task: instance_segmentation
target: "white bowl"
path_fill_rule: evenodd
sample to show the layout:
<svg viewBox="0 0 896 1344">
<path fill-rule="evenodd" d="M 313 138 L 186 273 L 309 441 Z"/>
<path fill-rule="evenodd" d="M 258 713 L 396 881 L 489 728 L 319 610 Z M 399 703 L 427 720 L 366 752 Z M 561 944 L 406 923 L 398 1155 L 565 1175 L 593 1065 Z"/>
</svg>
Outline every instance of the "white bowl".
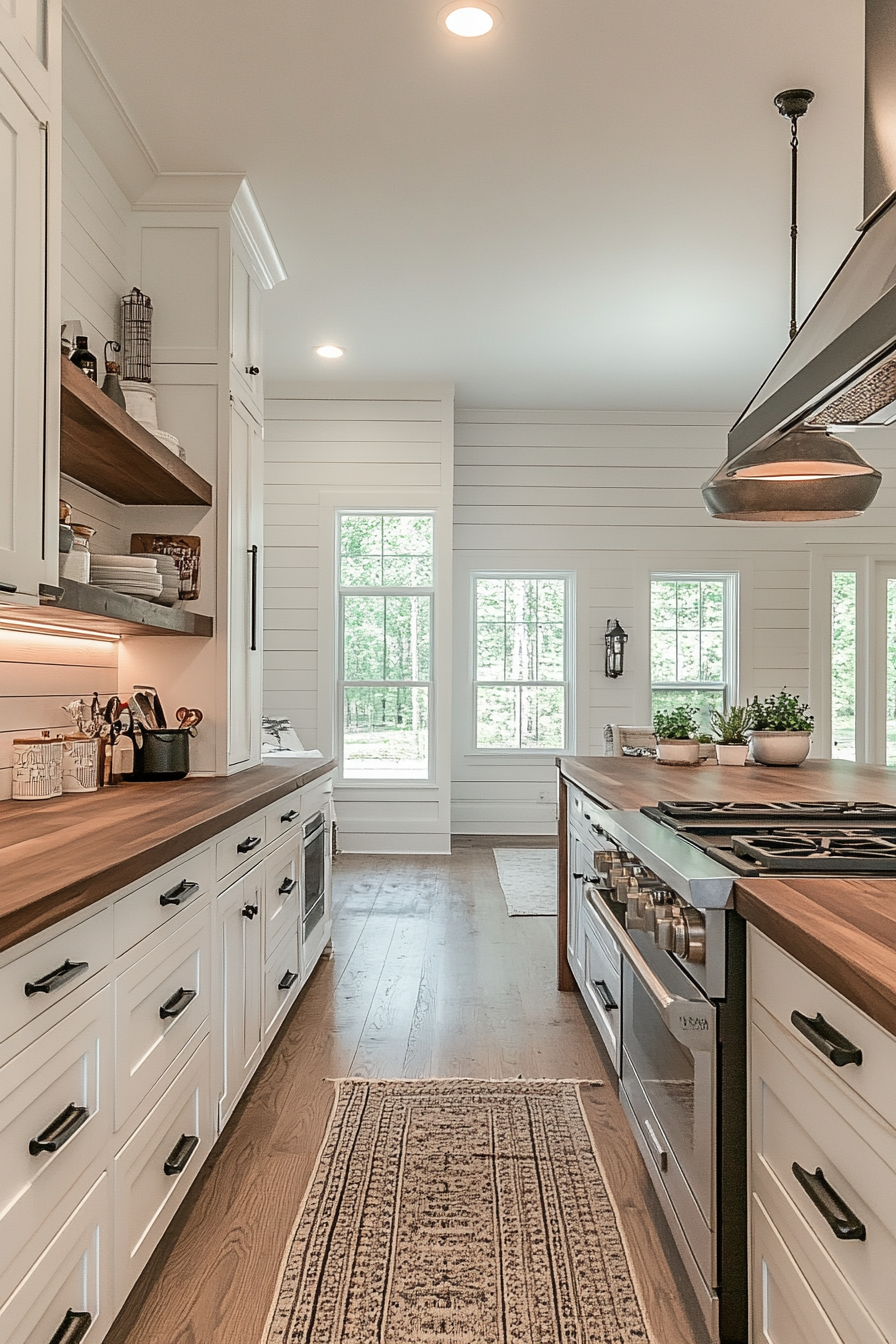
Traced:
<svg viewBox="0 0 896 1344">
<path fill-rule="evenodd" d="M 798 766 L 807 758 L 810 748 L 812 734 L 808 731 L 786 730 L 751 730 L 750 734 L 753 758 L 760 764 L 768 766 Z"/>
<path fill-rule="evenodd" d="M 102 554 L 93 552 L 92 557 L 92 563 L 98 567 L 110 566 L 118 568 L 137 569 L 148 569 L 152 570 L 156 568 L 158 557 L 151 554 L 121 555 L 115 554 Z"/>
</svg>

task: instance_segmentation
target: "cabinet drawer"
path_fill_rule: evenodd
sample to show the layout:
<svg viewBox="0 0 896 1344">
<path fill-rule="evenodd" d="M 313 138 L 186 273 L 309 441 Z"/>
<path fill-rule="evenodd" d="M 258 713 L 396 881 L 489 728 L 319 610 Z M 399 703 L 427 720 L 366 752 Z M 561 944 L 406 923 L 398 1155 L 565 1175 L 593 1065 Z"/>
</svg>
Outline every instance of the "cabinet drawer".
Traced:
<svg viewBox="0 0 896 1344">
<path fill-rule="evenodd" d="M 52 1214 L 58 1203 L 103 1150 L 112 1133 L 111 1083 L 112 1069 L 112 990 L 107 986 L 16 1056 L 0 1072 L 0 1246 L 23 1245 Z"/>
<path fill-rule="evenodd" d="M 290 928 L 294 928 L 300 912 L 300 880 L 301 836 L 294 842 L 287 842 L 264 860 L 263 878 L 264 886 L 264 954 L 266 960 L 270 957 L 280 940 Z"/>
<path fill-rule="evenodd" d="M 255 857 L 259 857 L 266 842 L 266 818 L 264 813 L 257 813 L 238 826 L 233 828 L 216 843 L 216 880 L 221 880 Z"/>
<path fill-rule="evenodd" d="M 114 1159 L 114 1188 L 116 1243 L 115 1256 L 115 1308 L 120 1307 L 149 1258 L 211 1148 L 213 1140 L 213 1113 L 210 1079 L 210 1042 L 204 1039 L 165 1093 Z"/>
<path fill-rule="evenodd" d="M 293 1002 L 302 984 L 298 927 L 294 924 L 266 966 L 264 982 L 264 1031 L 267 1044 L 277 1031 L 286 1012 Z"/>
<path fill-rule="evenodd" d="M 780 1024 L 799 1047 L 793 1054 L 800 1067 L 812 1069 L 816 1078 L 826 1075 L 846 1089 L 857 1094 L 891 1123 L 896 1125 L 896 1039 L 851 1003 L 756 930 L 750 928 L 751 982 L 752 994 Z M 798 1030 L 792 1019 L 794 1011 L 812 1024 L 820 1013 L 828 1026 L 821 1029 L 828 1034 L 831 1027 L 861 1051 L 861 1063 L 834 1064 Z"/>
<path fill-rule="evenodd" d="M 120 1128 L 130 1114 L 174 1062 L 195 1033 L 207 1022 L 210 1002 L 210 910 L 205 907 L 122 974 L 116 981 L 116 1128 Z"/>
<path fill-rule="evenodd" d="M 752 1344 L 845 1344 L 814 1295 L 785 1244 L 770 1221 L 760 1201 L 754 1197 L 751 1210 L 752 1232 L 752 1315 L 751 1334 Z"/>
<path fill-rule="evenodd" d="M 77 991 L 108 965 L 112 955 L 112 931 L 111 912 L 107 906 L 58 934 L 52 934 L 0 968 L 0 1040 L 6 1040 L 22 1027 L 37 1020 L 46 1011 Z"/>
<path fill-rule="evenodd" d="M 299 830 L 303 816 L 303 796 L 300 790 L 296 790 L 267 809 L 265 815 L 266 837 L 269 844 Z"/>
<path fill-rule="evenodd" d="M 207 848 L 153 874 L 152 878 L 115 902 L 113 909 L 115 956 L 122 956 L 144 938 L 188 911 L 195 913 L 196 904 L 210 889 L 211 850 Z"/>
<path fill-rule="evenodd" d="M 21 1277 L 17 1288 L 0 1307 L 0 1338 L 7 1344 L 51 1344 L 65 1322 L 73 1324 L 72 1314 L 88 1314 L 91 1328 L 80 1338 L 87 1344 L 101 1340 L 110 1327 L 113 1319 L 111 1272 L 112 1223 L 111 1214 L 111 1181 L 104 1172 L 34 1264 Z"/>
<path fill-rule="evenodd" d="M 841 1113 L 838 1096 L 818 1093 L 776 1046 L 754 1026 L 751 1035 L 753 1188 L 785 1240 L 812 1289 L 843 1335 L 836 1313 L 841 1302 L 855 1301 L 848 1318 L 868 1323 L 859 1338 L 875 1338 L 872 1321 L 886 1339 L 896 1339 L 896 1298 L 892 1284 L 896 1252 L 896 1133 L 881 1125 L 874 1142 L 869 1142 L 850 1124 L 851 1115 Z M 838 1204 L 840 1217 L 854 1216 L 864 1228 L 863 1239 L 839 1238 L 796 1175 L 794 1163 L 816 1180 L 819 1169 Z"/>
<path fill-rule="evenodd" d="M 620 1037 L 621 961 L 619 952 L 609 953 L 603 940 L 596 935 L 595 921 L 586 917 L 584 925 L 584 980 L 583 991 L 589 1009 L 617 1072 L 620 1067 L 619 1047 Z"/>
</svg>

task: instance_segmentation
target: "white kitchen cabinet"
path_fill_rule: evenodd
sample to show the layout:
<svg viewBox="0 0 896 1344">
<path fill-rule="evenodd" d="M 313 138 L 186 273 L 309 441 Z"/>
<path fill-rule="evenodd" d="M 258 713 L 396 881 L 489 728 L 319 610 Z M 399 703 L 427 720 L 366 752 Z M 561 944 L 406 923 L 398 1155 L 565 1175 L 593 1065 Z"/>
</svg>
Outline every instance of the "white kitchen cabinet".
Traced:
<svg viewBox="0 0 896 1344">
<path fill-rule="evenodd" d="M 252 271 L 243 259 L 242 249 L 236 244 L 232 255 L 231 306 L 231 369 L 234 388 L 239 388 L 242 396 L 255 411 L 260 419 L 263 415 L 262 374 L 261 291 Z"/>
<path fill-rule="evenodd" d="M 263 1036 L 263 985 L 262 981 L 263 907 L 263 864 L 259 864 L 217 897 L 217 922 L 221 968 L 223 1047 L 223 1087 L 219 1105 L 219 1124 L 223 1126 L 260 1060 Z"/>
<path fill-rule="evenodd" d="M 235 399 L 231 406 L 231 436 L 228 489 L 229 548 L 228 604 L 227 617 L 228 668 L 227 767 L 245 766 L 260 761 L 262 697 L 263 512 L 263 448 L 261 427 L 241 402 Z"/>
</svg>

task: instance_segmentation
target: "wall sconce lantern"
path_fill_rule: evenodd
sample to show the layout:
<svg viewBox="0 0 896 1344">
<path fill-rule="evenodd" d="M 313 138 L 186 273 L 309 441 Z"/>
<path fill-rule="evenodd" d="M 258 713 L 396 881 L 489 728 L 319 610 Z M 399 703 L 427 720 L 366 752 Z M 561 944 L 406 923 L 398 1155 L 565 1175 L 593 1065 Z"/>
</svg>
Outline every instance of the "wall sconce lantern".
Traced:
<svg viewBox="0 0 896 1344">
<path fill-rule="evenodd" d="M 605 675 L 609 678 L 618 678 L 623 674 L 624 666 L 624 646 L 629 638 L 617 619 L 613 621 L 607 620 L 605 639 L 606 652 L 605 657 Z"/>
</svg>

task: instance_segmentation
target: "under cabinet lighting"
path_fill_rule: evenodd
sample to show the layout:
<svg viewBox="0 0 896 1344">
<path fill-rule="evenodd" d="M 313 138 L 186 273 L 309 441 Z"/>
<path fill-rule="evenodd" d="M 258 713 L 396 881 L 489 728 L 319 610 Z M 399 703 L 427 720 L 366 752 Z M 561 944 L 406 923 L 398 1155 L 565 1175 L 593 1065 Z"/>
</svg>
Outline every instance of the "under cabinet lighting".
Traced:
<svg viewBox="0 0 896 1344">
<path fill-rule="evenodd" d="M 454 3 L 443 8 L 439 15 L 440 23 L 453 35 L 468 38 L 485 36 L 501 21 L 501 13 L 490 4 L 480 3 L 476 5 L 461 5 Z"/>
<path fill-rule="evenodd" d="M 13 631 L 17 633 L 35 633 L 70 636 L 105 641 L 117 641 L 122 638 L 121 634 L 96 630 L 92 628 L 76 627 L 53 623 L 42 623 L 22 618 L 0 617 L 0 629 Z"/>
<path fill-rule="evenodd" d="M 344 348 L 329 344 L 325 344 L 314 348 L 316 354 L 323 358 L 330 359 L 337 359 L 343 357 L 345 352 Z"/>
</svg>

